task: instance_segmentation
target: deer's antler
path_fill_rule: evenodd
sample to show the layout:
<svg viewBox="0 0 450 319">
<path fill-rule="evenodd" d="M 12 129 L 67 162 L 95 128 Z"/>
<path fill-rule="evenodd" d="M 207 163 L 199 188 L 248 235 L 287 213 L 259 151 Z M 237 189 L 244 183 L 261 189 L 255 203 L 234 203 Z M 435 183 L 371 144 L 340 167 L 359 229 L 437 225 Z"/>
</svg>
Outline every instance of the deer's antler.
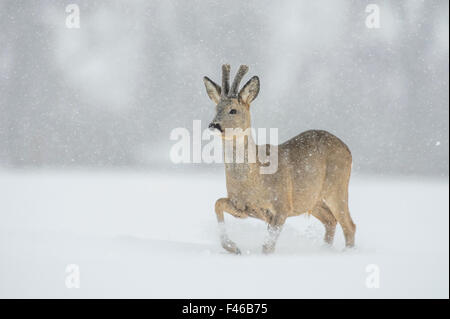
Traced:
<svg viewBox="0 0 450 319">
<path fill-rule="evenodd" d="M 229 88 L 230 70 L 230 66 L 229 64 L 225 64 L 223 65 L 222 66 L 222 88 L 221 95 L 224 97 L 228 96 L 229 92 Z"/>
<path fill-rule="evenodd" d="M 237 96 L 238 92 L 239 85 L 242 79 L 247 72 L 248 70 L 248 66 L 244 65 L 241 65 L 235 77 L 232 85 L 231 90 L 229 94 L 230 97 L 234 97 Z"/>
</svg>

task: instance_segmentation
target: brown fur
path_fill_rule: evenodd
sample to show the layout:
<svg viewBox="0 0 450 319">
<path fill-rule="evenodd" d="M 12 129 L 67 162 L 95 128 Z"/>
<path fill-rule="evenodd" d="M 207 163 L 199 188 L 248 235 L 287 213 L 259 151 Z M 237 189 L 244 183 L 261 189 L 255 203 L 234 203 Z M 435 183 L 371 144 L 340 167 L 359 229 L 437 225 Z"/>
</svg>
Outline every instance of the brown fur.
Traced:
<svg viewBox="0 0 450 319">
<path fill-rule="evenodd" d="M 235 243 L 228 239 L 224 227 L 224 211 L 238 218 L 255 217 L 268 223 L 269 236 L 262 249 L 266 253 L 273 252 L 277 238 L 287 217 L 296 216 L 305 213 L 310 213 L 325 225 L 325 243 L 332 244 L 337 222 L 341 225 L 345 236 L 346 246 L 351 248 L 354 244 L 355 226 L 351 218 L 348 206 L 348 187 L 352 163 L 352 157 L 348 147 L 339 139 L 326 131 L 312 130 L 300 134 L 280 145 L 271 147 L 278 147 L 278 170 L 273 174 L 260 174 L 260 168 L 263 164 L 259 162 L 251 163 L 247 160 L 242 163 L 225 163 L 228 197 L 217 200 L 215 210 L 221 229 L 222 246 L 227 250 L 234 253 L 240 253 Z M 237 95 L 234 91 L 248 68 L 242 65 L 238 72 L 238 83 L 233 82 L 232 92 L 222 92 L 220 86 L 205 77 L 204 80 L 208 95 L 216 104 L 217 113 L 211 125 L 221 125 L 223 138 L 225 128 L 237 128 L 246 129 L 250 127 L 250 104 L 259 93 L 259 79 L 255 77 L 251 78 Z M 246 149 L 255 145 L 252 136 L 248 136 L 244 141 Z M 229 74 L 229 66 L 225 64 L 223 83 L 227 83 L 227 71 Z M 236 114 L 230 114 L 231 109 L 236 110 Z"/>
</svg>

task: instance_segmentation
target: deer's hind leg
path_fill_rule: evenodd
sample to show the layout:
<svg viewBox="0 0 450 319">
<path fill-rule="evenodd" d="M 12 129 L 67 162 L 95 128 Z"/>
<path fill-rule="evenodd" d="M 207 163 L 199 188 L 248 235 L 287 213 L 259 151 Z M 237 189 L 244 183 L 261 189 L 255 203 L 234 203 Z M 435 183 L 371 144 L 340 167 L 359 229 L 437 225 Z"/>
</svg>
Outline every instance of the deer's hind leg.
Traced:
<svg viewBox="0 0 450 319">
<path fill-rule="evenodd" d="M 318 203 L 314 209 L 312 211 L 312 215 L 318 219 L 322 222 L 325 228 L 325 233 L 324 240 L 326 244 L 331 245 L 332 245 L 334 239 L 337 222 L 336 218 L 334 217 L 332 213 L 327 206 L 323 203 Z"/>
<path fill-rule="evenodd" d="M 341 154 L 339 157 L 333 159 L 331 163 L 328 165 L 321 198 L 324 204 L 330 211 L 342 228 L 345 237 L 346 247 L 353 247 L 355 243 L 355 235 L 356 227 L 352 220 L 348 206 L 348 189 L 351 167 L 351 157 L 347 156 Z"/>
<path fill-rule="evenodd" d="M 216 201 L 215 206 L 215 211 L 219 225 L 221 244 L 224 249 L 232 253 L 237 254 L 241 253 L 239 249 L 235 243 L 229 239 L 225 229 L 224 218 L 224 212 L 227 212 L 235 217 L 240 218 L 244 218 L 248 217 L 244 212 L 237 209 L 233 205 L 228 198 L 221 198 Z"/>
<path fill-rule="evenodd" d="M 346 190 L 344 194 L 336 193 L 330 195 L 326 198 L 324 200 L 327 206 L 341 226 L 345 236 L 346 247 L 353 247 L 355 243 L 355 235 L 356 227 L 350 215 L 348 205 L 347 194 Z"/>
</svg>

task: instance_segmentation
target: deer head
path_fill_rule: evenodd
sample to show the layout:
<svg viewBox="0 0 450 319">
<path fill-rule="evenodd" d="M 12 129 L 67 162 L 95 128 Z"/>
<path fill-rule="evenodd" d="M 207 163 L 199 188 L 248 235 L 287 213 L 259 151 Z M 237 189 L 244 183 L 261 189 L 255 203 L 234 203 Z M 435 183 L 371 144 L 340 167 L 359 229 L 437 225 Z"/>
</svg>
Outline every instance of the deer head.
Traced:
<svg viewBox="0 0 450 319">
<path fill-rule="evenodd" d="M 259 77 L 254 76 L 246 83 L 238 93 L 239 85 L 243 77 L 248 72 L 248 66 L 241 65 L 230 88 L 229 80 L 230 76 L 230 65 L 226 64 L 222 66 L 222 86 L 220 86 L 205 76 L 204 81 L 208 96 L 216 105 L 216 114 L 209 126 L 210 129 L 216 129 L 220 131 L 224 137 L 226 129 L 240 129 L 245 130 L 250 128 L 250 103 L 257 97 L 260 87 Z"/>
</svg>

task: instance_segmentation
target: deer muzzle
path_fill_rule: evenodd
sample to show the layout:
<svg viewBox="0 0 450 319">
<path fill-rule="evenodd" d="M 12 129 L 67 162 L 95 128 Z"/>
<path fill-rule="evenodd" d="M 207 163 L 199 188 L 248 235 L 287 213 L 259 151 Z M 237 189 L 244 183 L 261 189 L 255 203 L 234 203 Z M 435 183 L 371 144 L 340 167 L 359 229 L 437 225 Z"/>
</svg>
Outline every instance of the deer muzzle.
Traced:
<svg viewBox="0 0 450 319">
<path fill-rule="evenodd" d="M 212 122 L 212 123 L 209 124 L 208 128 L 212 130 L 216 129 L 220 131 L 220 132 L 224 132 L 223 131 L 220 125 L 220 124 Z"/>
</svg>

